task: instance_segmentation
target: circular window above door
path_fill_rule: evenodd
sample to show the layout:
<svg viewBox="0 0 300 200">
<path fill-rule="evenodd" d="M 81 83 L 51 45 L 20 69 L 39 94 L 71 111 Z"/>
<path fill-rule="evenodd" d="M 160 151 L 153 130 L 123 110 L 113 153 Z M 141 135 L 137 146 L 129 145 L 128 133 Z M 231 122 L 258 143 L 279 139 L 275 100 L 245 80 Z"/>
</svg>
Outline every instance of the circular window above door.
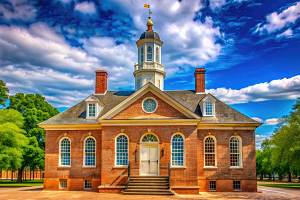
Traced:
<svg viewBox="0 0 300 200">
<path fill-rule="evenodd" d="M 154 98 L 150 97 L 145 99 L 144 98 L 142 105 L 143 111 L 147 113 L 152 113 L 156 111 L 158 104 L 156 100 Z"/>
</svg>

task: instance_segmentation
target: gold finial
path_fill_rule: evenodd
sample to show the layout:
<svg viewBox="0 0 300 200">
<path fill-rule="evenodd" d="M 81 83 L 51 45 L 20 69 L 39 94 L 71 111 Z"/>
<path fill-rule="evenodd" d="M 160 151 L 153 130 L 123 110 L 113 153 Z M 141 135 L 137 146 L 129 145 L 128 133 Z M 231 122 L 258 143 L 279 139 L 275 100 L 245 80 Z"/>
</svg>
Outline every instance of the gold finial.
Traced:
<svg viewBox="0 0 300 200">
<path fill-rule="evenodd" d="M 150 5 L 148 4 L 144 4 L 144 8 L 148 9 L 149 11 L 149 15 L 147 23 L 147 31 L 152 32 L 153 31 L 153 27 L 152 29 L 153 25 L 153 22 L 151 17 L 152 11 L 151 13 Z"/>
</svg>

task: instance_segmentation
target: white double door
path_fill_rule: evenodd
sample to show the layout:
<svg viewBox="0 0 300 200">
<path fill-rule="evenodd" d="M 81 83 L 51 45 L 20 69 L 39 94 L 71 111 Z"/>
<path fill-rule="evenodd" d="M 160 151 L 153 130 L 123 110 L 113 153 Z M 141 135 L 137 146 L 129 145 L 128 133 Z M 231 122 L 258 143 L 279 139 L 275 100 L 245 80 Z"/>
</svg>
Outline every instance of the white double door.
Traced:
<svg viewBox="0 0 300 200">
<path fill-rule="evenodd" d="M 156 143 L 143 143 L 141 144 L 140 171 L 140 175 L 143 176 L 154 176 L 159 175 L 159 147 L 158 143 L 154 142 Z"/>
</svg>

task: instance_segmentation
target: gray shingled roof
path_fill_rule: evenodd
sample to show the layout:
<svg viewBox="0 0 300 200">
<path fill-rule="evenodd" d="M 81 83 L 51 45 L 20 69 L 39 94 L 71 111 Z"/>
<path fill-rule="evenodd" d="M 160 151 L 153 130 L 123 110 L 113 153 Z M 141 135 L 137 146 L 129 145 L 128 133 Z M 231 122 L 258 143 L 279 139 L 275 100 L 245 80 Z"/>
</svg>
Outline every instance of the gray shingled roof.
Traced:
<svg viewBox="0 0 300 200">
<path fill-rule="evenodd" d="M 208 123 L 259 123 L 235 110 L 226 104 L 222 102 L 215 97 L 209 94 L 197 94 L 192 90 L 177 90 L 175 91 L 162 91 L 165 93 L 188 109 L 201 117 L 203 122 Z M 97 119 L 86 119 L 86 103 L 84 99 L 83 101 L 74 106 L 67 110 L 41 123 L 41 125 L 68 124 L 92 124 L 97 123 Z M 87 98 L 94 97 L 92 98 L 97 98 L 101 105 L 103 105 L 103 108 L 98 117 L 100 117 L 109 111 L 127 98 L 135 92 L 133 91 L 109 91 L 104 95 L 92 95 Z M 216 100 L 215 105 L 215 110 L 216 114 L 215 117 L 202 117 L 201 107 L 203 99 L 209 95 Z"/>
</svg>

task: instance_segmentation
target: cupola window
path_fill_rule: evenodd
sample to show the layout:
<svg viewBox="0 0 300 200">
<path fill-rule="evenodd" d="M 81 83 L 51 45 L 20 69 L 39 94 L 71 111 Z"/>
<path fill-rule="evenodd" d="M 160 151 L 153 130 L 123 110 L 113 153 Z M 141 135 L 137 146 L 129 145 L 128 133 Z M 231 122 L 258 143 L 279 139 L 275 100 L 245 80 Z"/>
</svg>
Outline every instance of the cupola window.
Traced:
<svg viewBox="0 0 300 200">
<path fill-rule="evenodd" d="M 141 64 L 142 63 L 144 62 L 144 47 L 142 45 L 140 55 Z"/>
<path fill-rule="evenodd" d="M 152 61 L 153 59 L 153 50 L 152 46 L 148 45 L 150 46 L 147 46 L 147 61 Z"/>
</svg>

